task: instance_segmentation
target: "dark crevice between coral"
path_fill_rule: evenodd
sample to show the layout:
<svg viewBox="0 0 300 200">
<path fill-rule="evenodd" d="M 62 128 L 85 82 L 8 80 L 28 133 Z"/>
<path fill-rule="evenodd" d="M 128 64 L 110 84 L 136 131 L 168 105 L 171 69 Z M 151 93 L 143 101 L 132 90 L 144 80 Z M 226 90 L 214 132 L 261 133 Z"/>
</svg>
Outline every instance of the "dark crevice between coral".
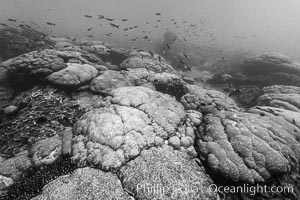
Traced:
<svg viewBox="0 0 300 200">
<path fill-rule="evenodd" d="M 114 51 L 109 50 L 107 54 L 98 55 L 102 60 L 104 62 L 108 62 L 112 64 L 113 65 L 121 66 L 120 65 L 121 63 L 128 58 L 128 55 L 124 55 L 120 53 L 118 53 Z"/>
<path fill-rule="evenodd" d="M 122 180 L 121 173 L 118 171 L 115 173 L 119 180 L 123 189 L 127 194 L 133 198 L 133 200 L 137 199 L 136 198 L 136 194 L 128 189 L 126 187 L 124 184 L 124 182 Z"/>
<path fill-rule="evenodd" d="M 168 94 L 175 97 L 177 101 L 181 102 L 180 101 L 181 97 L 188 93 L 188 89 L 179 84 L 178 85 L 174 84 L 175 85 L 170 85 L 162 84 L 157 81 L 156 83 L 154 80 L 155 89 L 159 92 L 166 94 Z"/>
<path fill-rule="evenodd" d="M 72 163 L 70 156 L 64 156 L 59 158 L 53 163 L 48 165 L 44 165 L 40 167 L 33 167 L 26 171 L 22 176 L 19 181 L 16 182 L 5 190 L 0 196 L 0 200 L 28 200 L 42 193 L 43 189 L 45 185 L 61 176 L 69 174 L 73 172 L 77 168 L 76 164 Z"/>
</svg>

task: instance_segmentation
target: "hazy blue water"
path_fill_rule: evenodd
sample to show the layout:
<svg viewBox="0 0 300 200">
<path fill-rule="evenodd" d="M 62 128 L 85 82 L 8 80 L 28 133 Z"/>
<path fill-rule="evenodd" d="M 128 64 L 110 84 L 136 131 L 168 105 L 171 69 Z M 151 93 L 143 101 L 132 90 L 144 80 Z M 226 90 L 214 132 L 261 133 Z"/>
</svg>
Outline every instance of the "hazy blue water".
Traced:
<svg viewBox="0 0 300 200">
<path fill-rule="evenodd" d="M 14 18 L 25 21 L 33 26 L 56 36 L 68 36 L 83 37 L 87 35 L 93 35 L 95 39 L 102 39 L 119 44 L 137 46 L 140 48 L 147 47 L 151 48 L 153 43 L 147 42 L 139 42 L 134 45 L 128 41 L 136 36 L 144 36 L 147 35 L 141 32 L 146 30 L 147 34 L 154 42 L 161 37 L 167 28 L 175 32 L 181 39 L 185 38 L 188 44 L 192 44 L 202 47 L 223 50 L 224 54 L 234 51 L 251 51 L 255 53 L 274 51 L 281 52 L 300 61 L 300 25 L 300 0 L 181 0 L 105 0 L 0 0 L 0 21 L 6 23 L 8 18 Z M 97 14 L 102 14 L 108 17 L 118 19 L 114 22 L 121 25 L 120 30 L 114 29 L 102 20 L 97 19 Z M 126 33 L 130 36 L 128 37 L 124 36 L 122 29 L 137 24 L 139 28 Z M 171 19 L 174 18 L 180 27 L 176 29 Z M 155 29 L 157 19 L 161 18 L 162 22 Z M 55 23 L 55 27 L 44 24 L 48 21 Z M 85 14 L 93 15 L 92 19 L 84 18 Z M 193 30 L 189 26 L 191 24 L 196 24 L 197 28 Z M 104 35 L 109 32 L 112 32 L 114 36 L 108 37 Z M 128 18 L 128 22 L 119 22 L 123 18 Z M 154 14 L 159 11 L 163 16 L 159 17 Z M 90 27 L 94 28 L 89 32 L 85 31 Z M 194 36 L 193 31 L 200 35 L 198 37 Z M 182 25 L 182 21 L 188 22 Z M 34 21 L 38 25 L 32 25 Z M 145 24 L 147 20 L 150 24 Z M 152 34 L 148 34 L 149 30 Z"/>
</svg>

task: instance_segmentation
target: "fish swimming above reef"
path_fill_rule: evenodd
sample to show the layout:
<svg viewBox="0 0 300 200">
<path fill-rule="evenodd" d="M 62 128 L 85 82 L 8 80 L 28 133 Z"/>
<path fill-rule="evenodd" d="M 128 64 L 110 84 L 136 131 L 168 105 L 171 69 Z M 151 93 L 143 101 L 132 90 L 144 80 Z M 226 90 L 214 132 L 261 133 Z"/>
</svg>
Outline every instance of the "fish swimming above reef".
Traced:
<svg viewBox="0 0 300 200">
<path fill-rule="evenodd" d="M 109 23 L 110 26 L 115 28 L 119 29 L 120 25 L 117 25 L 113 23 Z"/>
<path fill-rule="evenodd" d="M 127 19 L 121 19 L 121 21 L 125 22 L 129 20 Z"/>
<path fill-rule="evenodd" d="M 106 17 L 103 15 L 98 15 L 98 19 L 102 19 Z"/>
<path fill-rule="evenodd" d="M 26 24 L 20 24 L 19 27 L 24 28 L 32 28 L 32 27 Z"/>
<path fill-rule="evenodd" d="M 51 22 L 46 22 L 46 24 L 51 26 L 55 26 L 57 25 Z"/>
<path fill-rule="evenodd" d="M 67 36 L 69 37 L 65 37 L 67 38 L 74 42 L 75 40 L 76 42 L 76 38 L 75 37 Z"/>
<path fill-rule="evenodd" d="M 161 13 L 156 13 L 157 16 L 161 16 Z"/>
<path fill-rule="evenodd" d="M 115 21 L 113 20 L 115 19 L 111 18 L 106 17 L 105 19 L 108 21 Z"/>
<path fill-rule="evenodd" d="M 88 14 L 84 15 L 84 17 L 88 18 L 92 18 L 92 15 L 86 15 Z"/>
<path fill-rule="evenodd" d="M 18 20 L 9 18 L 8 21 L 12 22 L 16 22 Z"/>
<path fill-rule="evenodd" d="M 90 31 L 94 28 L 89 28 L 85 31 Z"/>
<path fill-rule="evenodd" d="M 171 49 L 170 45 L 167 43 L 166 45 L 169 50 Z"/>
</svg>

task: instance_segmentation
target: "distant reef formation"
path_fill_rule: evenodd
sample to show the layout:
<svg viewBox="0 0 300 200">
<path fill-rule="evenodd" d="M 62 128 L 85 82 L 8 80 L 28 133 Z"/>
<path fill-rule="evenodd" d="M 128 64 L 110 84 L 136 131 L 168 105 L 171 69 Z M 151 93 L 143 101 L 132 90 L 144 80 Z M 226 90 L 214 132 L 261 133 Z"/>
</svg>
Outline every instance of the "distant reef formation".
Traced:
<svg viewBox="0 0 300 200">
<path fill-rule="evenodd" d="M 50 46 L 54 44 L 52 42 L 47 35 L 39 31 L 38 31 L 30 26 L 25 24 L 21 24 L 17 27 L 13 26 L 10 26 L 3 24 L 1 28 L 0 31 L 0 60 L 6 60 L 20 55 L 28 52 L 45 48 Z"/>
<path fill-rule="evenodd" d="M 216 75 L 211 85 L 225 84 L 229 81 L 233 86 L 240 81 L 244 99 L 254 98 L 245 106 L 236 100 L 236 95 L 227 94 L 211 87 L 203 87 L 179 73 L 160 55 L 143 51 L 130 50 L 114 47 L 102 41 L 72 40 L 65 38 L 51 38 L 50 45 L 9 56 L 0 50 L 0 56 L 5 59 L 0 66 L 0 200 L 31 199 L 35 200 L 58 199 L 109 199 L 130 200 L 163 199 L 176 200 L 180 199 L 271 200 L 297 199 L 300 194 L 300 103 L 300 84 L 275 84 L 272 77 L 281 76 L 285 80 L 291 81 L 290 76 L 298 78 L 300 69 L 297 63 L 280 54 L 273 53 L 256 57 L 245 62 L 237 74 Z M 249 193 L 227 193 L 216 191 L 215 186 L 246 186 L 260 185 L 284 187 L 293 187 L 293 192 L 269 193 L 258 191 L 254 196 Z M 257 77 L 258 73 L 266 75 L 266 79 Z"/>
<path fill-rule="evenodd" d="M 221 73 L 216 73 L 208 82 L 214 86 L 219 88 L 226 92 L 240 104 L 240 106 L 247 107 L 252 107 L 258 103 L 258 97 L 264 93 L 263 88 L 274 85 L 278 85 L 295 86 L 300 87 L 300 63 L 280 53 L 274 52 L 266 53 L 258 56 L 254 56 L 245 60 L 242 64 L 233 67 L 229 69 L 227 74 Z"/>
</svg>

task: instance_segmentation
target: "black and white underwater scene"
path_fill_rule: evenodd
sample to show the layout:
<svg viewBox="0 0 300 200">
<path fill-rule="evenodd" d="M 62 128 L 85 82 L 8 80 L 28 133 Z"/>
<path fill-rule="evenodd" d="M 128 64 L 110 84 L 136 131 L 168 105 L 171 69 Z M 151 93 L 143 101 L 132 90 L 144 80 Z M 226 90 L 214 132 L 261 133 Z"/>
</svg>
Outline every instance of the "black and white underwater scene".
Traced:
<svg viewBox="0 0 300 200">
<path fill-rule="evenodd" d="M 0 200 L 299 200 L 300 194 L 300 0 L 0 0 Z"/>
</svg>

